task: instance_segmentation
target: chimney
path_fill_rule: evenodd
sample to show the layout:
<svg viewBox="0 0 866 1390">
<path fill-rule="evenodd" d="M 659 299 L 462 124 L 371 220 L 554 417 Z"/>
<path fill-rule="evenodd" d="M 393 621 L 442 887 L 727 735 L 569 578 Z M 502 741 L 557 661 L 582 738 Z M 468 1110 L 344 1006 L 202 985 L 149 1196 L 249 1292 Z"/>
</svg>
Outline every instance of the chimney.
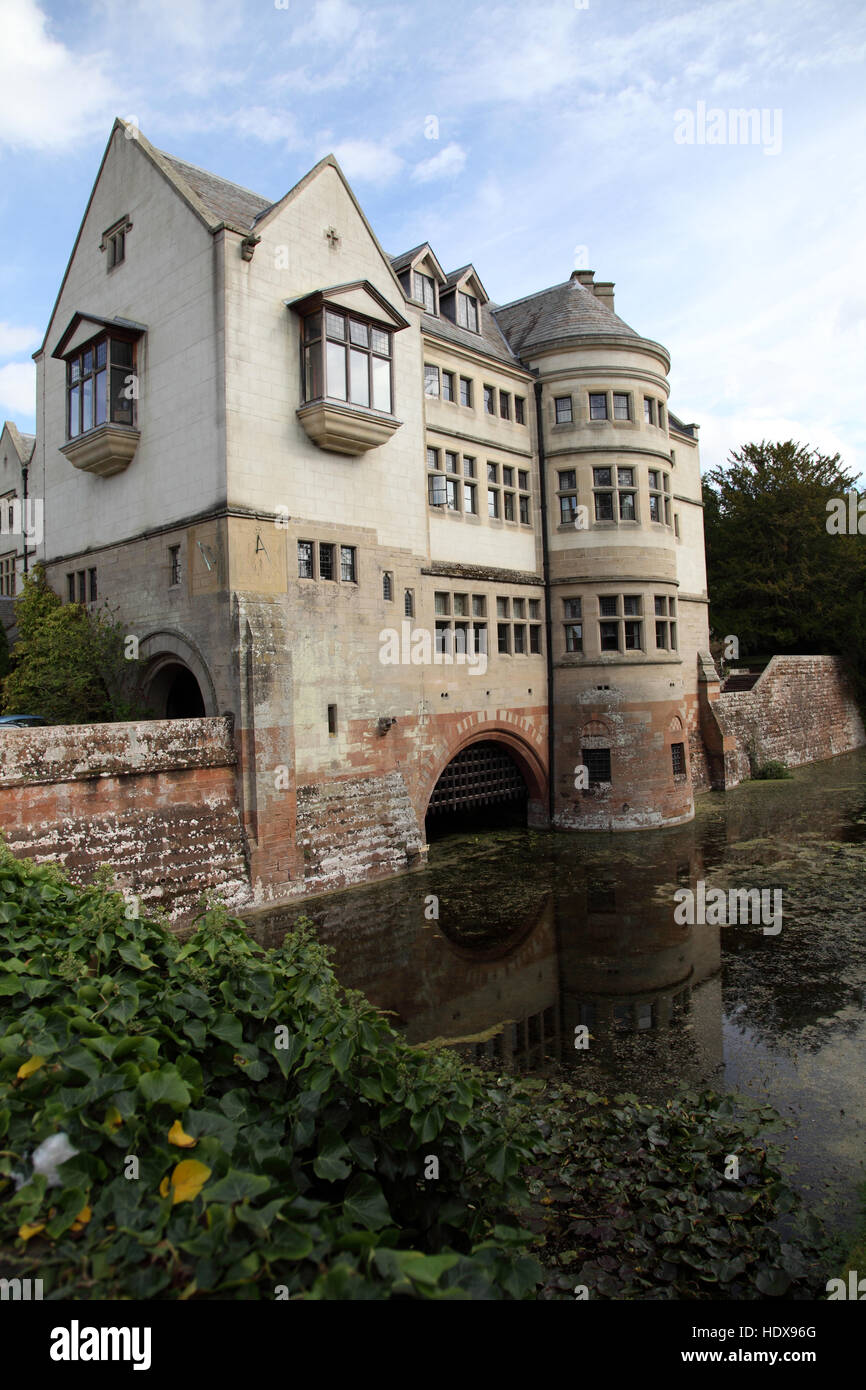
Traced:
<svg viewBox="0 0 866 1390">
<path fill-rule="evenodd" d="M 592 287 L 596 296 L 607 309 L 614 313 L 614 282 L 597 282 Z"/>
<path fill-rule="evenodd" d="M 581 269 L 577 269 L 572 272 L 570 279 L 573 281 L 577 280 L 582 285 L 589 288 L 593 288 L 594 271 Z"/>
</svg>

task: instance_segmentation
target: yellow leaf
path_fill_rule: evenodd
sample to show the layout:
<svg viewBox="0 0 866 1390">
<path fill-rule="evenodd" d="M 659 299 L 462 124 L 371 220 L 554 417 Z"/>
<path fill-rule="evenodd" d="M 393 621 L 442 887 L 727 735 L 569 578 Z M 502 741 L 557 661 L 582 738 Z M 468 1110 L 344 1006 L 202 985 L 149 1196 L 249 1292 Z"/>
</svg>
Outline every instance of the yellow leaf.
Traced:
<svg viewBox="0 0 866 1390">
<path fill-rule="evenodd" d="M 19 1067 L 16 1076 L 20 1079 L 25 1079 L 34 1073 L 44 1065 L 46 1059 L 41 1056 L 33 1056 Z"/>
<path fill-rule="evenodd" d="M 25 1223 L 19 1227 L 19 1237 L 26 1241 L 44 1229 L 46 1223 L 29 1224 Z"/>
<path fill-rule="evenodd" d="M 82 1230 L 87 1223 L 91 1220 L 92 1214 L 92 1208 L 86 1204 L 78 1214 L 70 1229 L 74 1233 Z"/>
<path fill-rule="evenodd" d="M 184 1160 L 177 1165 L 171 1175 L 172 1199 L 173 1204 L 194 1199 L 207 1181 L 211 1174 L 212 1170 L 202 1163 L 196 1160 Z"/>
<path fill-rule="evenodd" d="M 196 1139 L 185 1132 L 179 1119 L 176 1119 L 169 1130 L 168 1137 L 169 1143 L 179 1147 L 193 1147 L 197 1143 Z"/>
<path fill-rule="evenodd" d="M 162 1197 L 166 1197 L 169 1192 L 169 1180 L 168 1176 L 165 1176 L 160 1183 L 159 1192 Z"/>
<path fill-rule="evenodd" d="M 108 1127 L 115 1129 L 121 1126 L 123 1122 L 123 1117 L 117 1108 L 113 1106 L 109 1106 L 106 1112 L 104 1124 Z"/>
</svg>

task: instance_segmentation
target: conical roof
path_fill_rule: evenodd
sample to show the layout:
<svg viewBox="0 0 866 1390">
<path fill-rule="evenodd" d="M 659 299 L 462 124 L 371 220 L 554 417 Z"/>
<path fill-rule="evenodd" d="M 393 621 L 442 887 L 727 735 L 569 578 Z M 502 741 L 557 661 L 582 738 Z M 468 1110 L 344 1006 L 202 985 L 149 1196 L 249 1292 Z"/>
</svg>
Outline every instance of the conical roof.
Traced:
<svg viewBox="0 0 866 1390">
<path fill-rule="evenodd" d="M 638 340 L 639 335 L 596 296 L 592 289 L 582 284 L 575 273 L 568 281 L 494 309 L 496 320 L 515 353 L 520 356 L 553 342 L 602 334 Z"/>
</svg>

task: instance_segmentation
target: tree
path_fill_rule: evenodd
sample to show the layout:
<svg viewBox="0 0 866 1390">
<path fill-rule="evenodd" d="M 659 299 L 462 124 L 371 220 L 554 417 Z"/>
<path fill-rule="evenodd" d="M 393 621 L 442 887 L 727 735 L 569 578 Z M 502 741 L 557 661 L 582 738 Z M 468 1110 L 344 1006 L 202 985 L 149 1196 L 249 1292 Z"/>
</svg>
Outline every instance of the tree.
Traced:
<svg viewBox="0 0 866 1390">
<path fill-rule="evenodd" d="M 866 547 L 861 537 L 829 533 L 827 502 L 854 490 L 854 476 L 842 466 L 839 455 L 827 456 L 792 441 L 777 443 L 763 442 L 732 452 L 728 467 L 715 469 L 705 476 L 703 492 L 711 625 L 716 636 L 734 634 L 739 638 L 741 654 L 787 652 L 836 653 L 851 658 L 855 611 L 866 573 Z"/>
<path fill-rule="evenodd" d="M 44 568 L 40 563 L 24 580 L 23 591 L 15 602 L 19 637 L 12 652 L 12 669 L 2 682 L 4 714 L 38 714 L 55 724 L 110 722 L 149 716 L 135 698 L 139 662 L 125 660 L 123 629 L 106 613 L 92 614 L 81 604 L 64 603 L 48 584 Z"/>
</svg>

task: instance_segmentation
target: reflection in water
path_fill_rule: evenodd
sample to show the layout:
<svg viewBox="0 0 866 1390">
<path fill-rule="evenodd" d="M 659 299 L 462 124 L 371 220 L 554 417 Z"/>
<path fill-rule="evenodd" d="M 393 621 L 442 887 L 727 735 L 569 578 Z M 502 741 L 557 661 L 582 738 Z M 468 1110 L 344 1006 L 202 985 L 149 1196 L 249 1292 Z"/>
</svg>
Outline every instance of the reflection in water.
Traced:
<svg viewBox="0 0 866 1390">
<path fill-rule="evenodd" d="M 294 909 L 251 914 L 251 925 L 264 944 L 274 945 L 301 912 L 317 923 L 321 939 L 333 947 L 338 978 L 390 1013 L 412 1043 L 449 1042 L 467 1055 L 526 1071 L 562 1066 L 581 1087 L 606 1093 L 625 1089 L 658 1101 L 682 1084 L 743 1091 L 770 1102 L 794 1123 L 786 1142 L 802 1187 L 845 1219 L 851 1210 L 855 1185 L 866 1177 L 866 911 L 860 897 L 866 881 L 866 752 L 799 769 L 791 782 L 758 783 L 699 799 L 697 817 L 688 825 L 635 834 L 549 834 L 519 828 L 450 836 L 431 847 L 429 865 L 399 878 L 310 900 Z M 782 888 L 784 917 L 779 935 L 764 935 L 760 926 L 677 925 L 674 892 L 701 879 L 713 887 Z"/>
</svg>

